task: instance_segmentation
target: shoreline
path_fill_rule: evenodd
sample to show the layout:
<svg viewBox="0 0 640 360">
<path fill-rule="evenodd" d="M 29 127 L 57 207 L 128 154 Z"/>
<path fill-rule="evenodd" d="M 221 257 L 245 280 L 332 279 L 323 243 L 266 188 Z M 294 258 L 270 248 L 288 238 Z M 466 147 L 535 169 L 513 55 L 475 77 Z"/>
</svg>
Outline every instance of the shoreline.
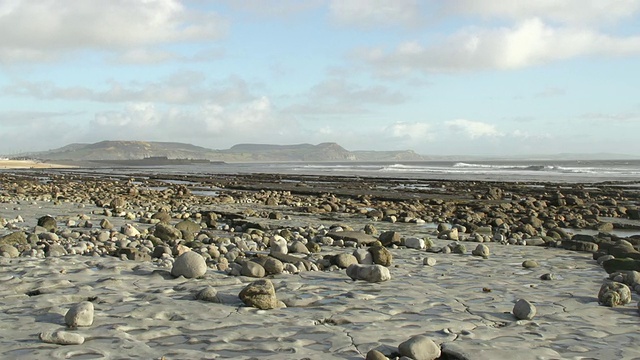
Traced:
<svg viewBox="0 0 640 360">
<path fill-rule="evenodd" d="M 186 359 L 203 357 L 296 359 L 307 358 L 363 359 L 374 348 L 390 358 L 398 356 L 398 345 L 415 335 L 428 336 L 450 359 L 541 358 L 631 358 L 640 356 L 640 350 L 630 344 L 638 343 L 638 286 L 630 284 L 632 302 L 614 308 L 598 305 L 598 290 L 608 274 L 594 259 L 605 249 L 623 241 L 640 248 L 640 235 L 621 238 L 610 233 L 618 224 L 639 225 L 634 208 L 640 204 L 639 192 L 610 184 L 542 184 L 470 181 L 421 180 L 407 186 L 407 179 L 330 177 L 277 174 L 162 174 L 109 172 L 107 176 L 79 171 L 44 170 L 0 173 L 0 281 L 3 285 L 0 307 L 8 316 L 1 329 L 0 352 L 4 357 L 67 358 L 72 354 L 107 358 L 127 354 L 144 358 Z M 243 288 L 260 277 L 252 269 L 267 259 L 283 259 L 280 272 L 264 276 L 273 283 L 280 307 L 263 311 L 247 305 L 237 296 Z M 380 282 L 352 281 L 337 257 L 367 264 L 376 246 L 364 245 L 371 239 L 381 242 L 388 253 L 390 280 Z M 203 276 L 192 278 L 170 276 L 177 258 L 186 251 L 199 253 L 208 265 Z M 63 318 L 71 306 L 88 299 L 96 309 L 91 326 L 67 329 Z M 65 346 L 39 341 L 37 333 L 59 330 L 82 336 L 85 343 Z M 537 306 L 535 318 L 521 321 L 511 313 L 516 301 L 523 298 Z M 564 224 L 599 232 L 593 236 L 565 234 Z M 273 257 L 281 235 L 290 255 Z M 196 293 L 211 287 L 209 300 L 195 299 Z M 486 256 L 476 256 L 471 252 L 481 245 L 488 246 Z M 538 267 L 524 267 L 526 260 L 534 260 Z M 13 243 L 4 236 L 17 236 Z"/>
<path fill-rule="evenodd" d="M 44 162 L 32 160 L 0 160 L 0 169 L 5 169 L 9 170 L 14 169 L 50 169 L 73 168 L 78 168 L 78 166 L 72 165 L 68 165 Z"/>
</svg>

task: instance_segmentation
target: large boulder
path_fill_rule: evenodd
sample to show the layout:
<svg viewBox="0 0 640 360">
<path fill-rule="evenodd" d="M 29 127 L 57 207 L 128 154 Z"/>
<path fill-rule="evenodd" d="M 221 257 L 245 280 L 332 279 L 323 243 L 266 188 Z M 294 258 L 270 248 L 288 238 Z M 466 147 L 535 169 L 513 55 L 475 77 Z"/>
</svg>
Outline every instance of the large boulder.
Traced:
<svg viewBox="0 0 640 360">
<path fill-rule="evenodd" d="M 172 267 L 171 274 L 175 277 L 183 276 L 186 278 L 196 278 L 205 275 L 207 269 L 207 265 L 205 259 L 199 254 L 193 251 L 187 251 L 176 258 Z"/>
<path fill-rule="evenodd" d="M 21 231 L 17 231 L 12 233 L 11 233 L 4 236 L 0 237 L 0 244 L 13 245 L 22 245 L 27 244 L 27 238 L 25 233 Z"/>
<path fill-rule="evenodd" d="M 94 312 L 94 308 L 93 303 L 88 301 L 84 301 L 74 305 L 69 309 L 65 315 L 64 319 L 67 326 L 72 328 L 79 327 L 87 327 L 93 325 Z"/>
<path fill-rule="evenodd" d="M 176 240 L 182 238 L 182 232 L 178 229 L 168 224 L 162 222 L 155 225 L 155 229 L 153 235 L 165 242 Z"/>
<path fill-rule="evenodd" d="M 346 272 L 349 277 L 354 280 L 361 280 L 374 283 L 387 281 L 391 278 L 390 273 L 388 268 L 381 265 L 373 265 L 353 264 L 347 268 Z"/>
<path fill-rule="evenodd" d="M 604 261 L 602 265 L 606 272 L 610 274 L 615 272 L 628 271 L 640 271 L 640 260 L 633 259 L 627 258 L 619 259 L 616 258 Z"/>
<path fill-rule="evenodd" d="M 419 360 L 435 360 L 441 356 L 441 349 L 433 340 L 423 335 L 416 335 L 402 343 L 398 347 L 400 354 L 410 359 Z"/>
<path fill-rule="evenodd" d="M 275 289 L 271 281 L 267 279 L 260 279 L 262 280 L 255 281 L 249 284 L 239 292 L 239 297 L 245 305 L 265 310 L 279 307 L 279 303 L 276 296 Z"/>
<path fill-rule="evenodd" d="M 610 281 L 605 281 L 601 287 L 598 294 L 598 302 L 603 305 L 613 307 L 628 304 L 631 300 L 631 294 L 630 290 L 628 286 L 622 283 Z"/>
</svg>

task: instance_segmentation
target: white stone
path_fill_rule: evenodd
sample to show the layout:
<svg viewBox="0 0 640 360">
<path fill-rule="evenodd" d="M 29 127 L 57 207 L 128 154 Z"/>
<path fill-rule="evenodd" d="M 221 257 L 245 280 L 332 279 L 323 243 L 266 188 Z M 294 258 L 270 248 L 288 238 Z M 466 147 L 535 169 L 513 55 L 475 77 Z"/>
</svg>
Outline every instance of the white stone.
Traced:
<svg viewBox="0 0 640 360">
<path fill-rule="evenodd" d="M 279 253 L 286 254 L 288 253 L 288 249 L 287 242 L 283 237 L 278 235 L 274 235 L 270 240 L 270 253 Z"/>
</svg>

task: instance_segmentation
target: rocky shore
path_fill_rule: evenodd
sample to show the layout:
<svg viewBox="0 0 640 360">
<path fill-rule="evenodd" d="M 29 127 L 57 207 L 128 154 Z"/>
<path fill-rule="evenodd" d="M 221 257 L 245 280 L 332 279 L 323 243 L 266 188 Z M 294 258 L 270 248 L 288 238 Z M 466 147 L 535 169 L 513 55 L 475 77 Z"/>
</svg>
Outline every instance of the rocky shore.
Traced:
<svg viewBox="0 0 640 360">
<path fill-rule="evenodd" d="M 1 309 L 5 319 L 0 326 L 0 353 L 3 358 L 188 359 L 198 358 L 359 359 L 409 358 L 414 359 L 488 359 L 639 358 L 638 340 L 640 276 L 640 192 L 637 184 L 615 183 L 573 184 L 453 181 L 269 175 L 166 175 L 99 173 L 76 169 L 3 171 L 0 175 L 0 256 Z"/>
</svg>

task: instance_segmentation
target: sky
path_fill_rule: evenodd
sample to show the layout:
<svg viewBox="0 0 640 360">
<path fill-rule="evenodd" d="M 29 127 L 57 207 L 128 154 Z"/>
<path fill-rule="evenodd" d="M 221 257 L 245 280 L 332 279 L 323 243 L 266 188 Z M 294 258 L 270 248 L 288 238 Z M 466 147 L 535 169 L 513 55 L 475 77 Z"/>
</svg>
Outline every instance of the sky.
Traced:
<svg viewBox="0 0 640 360">
<path fill-rule="evenodd" d="M 483 0 L 53 0 L 0 0 L 0 155 L 54 149 L 73 143 L 92 143 L 105 140 L 129 140 L 183 142 L 220 150 L 241 143 L 287 144 L 336 142 L 349 150 L 413 150 L 424 155 L 510 155 L 576 153 L 640 154 L 640 0 L 543 0 L 529 1 Z"/>
</svg>

